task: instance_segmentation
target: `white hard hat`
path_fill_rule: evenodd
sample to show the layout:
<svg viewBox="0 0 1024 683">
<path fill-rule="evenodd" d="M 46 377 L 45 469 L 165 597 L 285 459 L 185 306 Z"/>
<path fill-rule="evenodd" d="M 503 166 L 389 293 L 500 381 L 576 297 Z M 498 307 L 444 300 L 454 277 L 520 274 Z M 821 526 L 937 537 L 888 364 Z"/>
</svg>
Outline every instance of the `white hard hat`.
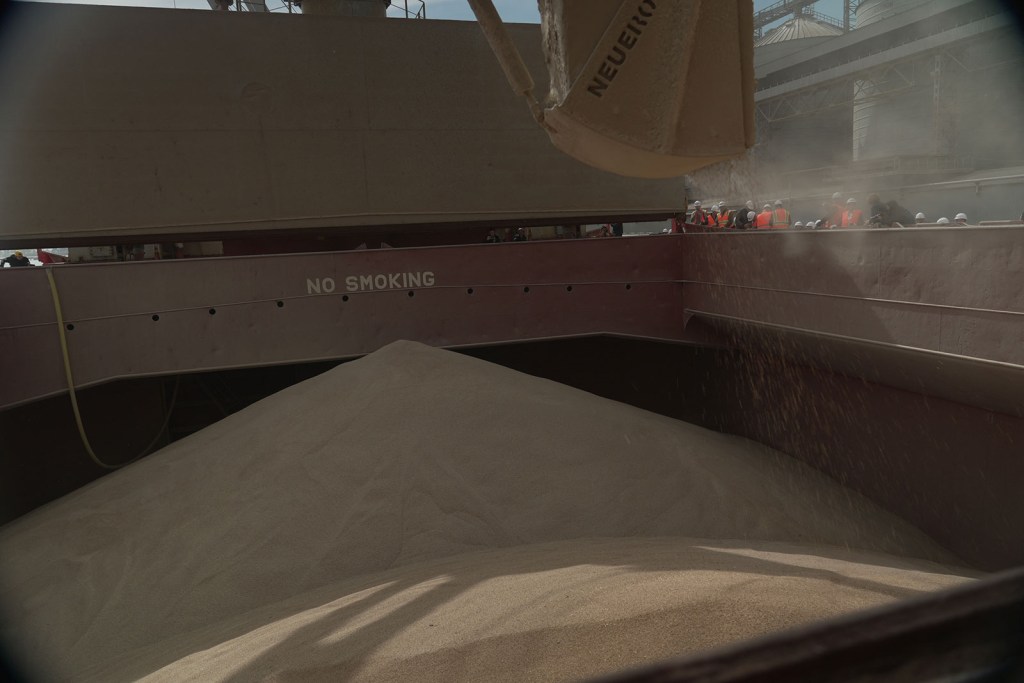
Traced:
<svg viewBox="0 0 1024 683">
<path fill-rule="evenodd" d="M 835 202 L 841 199 L 841 194 L 840 192 L 837 192 L 833 193 L 832 198 Z"/>
<path fill-rule="evenodd" d="M 753 211 L 749 211 L 747 214 L 747 219 L 753 221 L 756 217 L 756 213 Z"/>
<path fill-rule="evenodd" d="M 852 198 L 848 198 L 846 202 L 847 204 L 856 203 L 856 201 L 855 199 L 851 197 Z"/>
<path fill-rule="evenodd" d="M 713 212 L 714 211 L 718 211 L 719 209 L 719 205 L 717 204 L 715 204 L 711 206 Z"/>
<path fill-rule="evenodd" d="M 920 220 L 922 221 L 926 219 L 925 214 L 924 214 L 920 212 L 915 215 L 915 220 Z"/>
<path fill-rule="evenodd" d="M 800 221 L 798 221 L 794 223 L 794 227 L 804 227 L 804 223 Z"/>
<path fill-rule="evenodd" d="M 780 199 L 778 199 L 774 201 L 775 206 L 782 206 L 783 204 L 782 200 Z"/>
<path fill-rule="evenodd" d="M 814 228 L 819 228 L 821 225 L 822 224 L 822 220 L 820 218 L 813 223 Z"/>
<path fill-rule="evenodd" d="M 954 220 L 962 220 L 966 221 L 968 219 L 967 218 L 966 214 L 961 212 L 961 213 L 956 214 Z"/>
<path fill-rule="evenodd" d="M 701 202 L 698 200 L 697 200 L 693 203 L 695 207 L 699 207 L 701 206 Z"/>
<path fill-rule="evenodd" d="M 752 200 L 748 200 L 745 205 L 748 209 L 753 210 L 754 210 L 755 206 Z"/>
<path fill-rule="evenodd" d="M 766 203 L 763 206 L 764 211 L 765 210 L 769 210 L 771 208 L 770 204 Z"/>
<path fill-rule="evenodd" d="M 936 222 L 938 224 L 942 225 L 949 224 L 950 222 L 948 218 L 944 217 L 940 217 Z"/>
</svg>

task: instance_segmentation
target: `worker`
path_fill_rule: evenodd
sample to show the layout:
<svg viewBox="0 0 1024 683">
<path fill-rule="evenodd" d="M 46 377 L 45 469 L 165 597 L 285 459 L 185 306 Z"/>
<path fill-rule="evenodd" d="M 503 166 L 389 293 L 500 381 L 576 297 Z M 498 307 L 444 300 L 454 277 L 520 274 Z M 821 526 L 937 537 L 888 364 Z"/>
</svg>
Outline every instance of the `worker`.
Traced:
<svg viewBox="0 0 1024 683">
<path fill-rule="evenodd" d="M 961 212 L 962 213 L 957 213 L 954 219 L 954 223 L 958 225 L 967 225 L 967 218 L 966 214 Z"/>
<path fill-rule="evenodd" d="M 753 202 L 748 200 L 744 207 L 734 212 L 733 224 L 732 227 L 742 230 L 748 229 L 752 227 L 752 220 L 748 219 L 748 216 L 754 211 L 754 206 Z M 753 214 L 756 218 L 756 213 Z"/>
<path fill-rule="evenodd" d="M 846 201 L 846 210 L 843 212 L 840 227 L 845 228 L 860 226 L 863 222 L 863 212 L 857 208 L 855 199 L 851 197 Z"/>
<path fill-rule="evenodd" d="M 835 224 L 833 222 L 835 216 L 834 203 L 827 201 L 822 203 L 822 217 L 815 222 L 820 223 L 817 227 L 828 229 L 832 228 Z"/>
<path fill-rule="evenodd" d="M 869 208 L 867 224 L 876 227 L 887 227 L 891 224 L 888 215 L 888 207 L 882 203 L 878 194 L 873 193 L 868 196 L 867 200 Z"/>
<path fill-rule="evenodd" d="M 675 234 L 681 234 L 686 232 L 685 227 L 687 217 L 685 213 L 679 213 L 672 219 L 670 228 L 665 231 Z"/>
<path fill-rule="evenodd" d="M 791 221 L 791 213 L 785 208 L 781 199 L 777 199 L 774 203 L 774 209 L 771 213 L 769 221 L 769 226 L 774 229 L 786 229 L 790 227 Z"/>
<path fill-rule="evenodd" d="M 701 202 L 698 200 L 693 202 L 694 208 L 690 218 L 689 223 L 692 225 L 705 225 L 707 222 L 707 214 L 702 208 Z"/>
<path fill-rule="evenodd" d="M 501 243 L 501 238 L 494 229 L 491 229 L 485 239 L 485 243 Z"/>
<path fill-rule="evenodd" d="M 23 255 L 23 254 L 20 250 L 16 250 L 13 254 L 1 260 L 0 261 L 0 267 L 4 267 L 5 265 L 9 265 L 12 267 L 26 267 L 32 265 L 29 259 Z"/>
<path fill-rule="evenodd" d="M 924 213 L 918 212 L 915 216 L 915 224 L 925 223 L 927 219 Z"/>
<path fill-rule="evenodd" d="M 950 222 L 948 218 L 944 217 L 940 217 L 936 222 L 937 225 L 948 225 Z"/>
<path fill-rule="evenodd" d="M 833 228 L 842 226 L 842 218 L 845 211 L 845 207 L 839 192 L 835 192 L 832 196 L 832 200 L 830 205 L 831 209 L 827 227 Z"/>
<path fill-rule="evenodd" d="M 914 223 L 915 219 L 908 209 L 907 209 L 894 200 L 890 200 L 886 202 L 887 215 L 890 227 L 905 227 Z"/>
<path fill-rule="evenodd" d="M 724 203 L 720 203 L 719 207 L 718 222 L 718 228 L 725 228 L 732 227 L 730 224 L 733 218 L 733 211 L 729 210 Z"/>
<path fill-rule="evenodd" d="M 718 227 L 719 204 L 713 204 L 710 211 L 706 215 L 705 225 L 709 227 Z"/>
<path fill-rule="evenodd" d="M 761 212 L 756 216 L 755 225 L 756 229 L 767 229 L 770 227 L 770 223 L 772 216 L 771 206 L 768 204 L 764 204 Z"/>
</svg>

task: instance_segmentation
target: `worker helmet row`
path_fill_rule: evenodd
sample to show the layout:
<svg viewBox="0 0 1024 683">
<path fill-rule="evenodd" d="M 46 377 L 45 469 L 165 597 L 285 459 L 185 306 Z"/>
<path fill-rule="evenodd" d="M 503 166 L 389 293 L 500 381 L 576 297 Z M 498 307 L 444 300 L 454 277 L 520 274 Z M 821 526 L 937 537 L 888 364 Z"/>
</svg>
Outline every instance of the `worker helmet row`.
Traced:
<svg viewBox="0 0 1024 683">
<path fill-rule="evenodd" d="M 755 206 L 753 200 L 749 200 L 744 204 L 748 210 L 748 218 L 752 219 L 756 217 L 754 210 Z M 956 214 L 954 222 L 961 224 L 966 224 L 968 219 L 965 213 L 961 212 Z M 799 221 L 794 224 L 794 227 L 811 227 L 815 226 L 817 222 L 808 222 L 806 225 Z M 915 222 L 921 222 L 927 221 L 924 213 L 918 212 L 915 216 Z M 718 211 L 725 208 L 725 204 L 712 204 L 711 211 Z M 944 217 L 935 222 L 938 224 L 945 225 L 950 223 L 948 218 Z M 841 193 L 835 192 L 832 196 L 833 201 L 837 202 L 841 200 Z M 853 205 L 857 203 L 856 198 L 851 197 L 846 200 L 847 206 Z M 774 201 L 774 207 L 781 207 L 785 205 L 780 198 Z M 765 203 L 762 208 L 763 211 L 770 211 L 772 207 L 770 203 Z M 703 204 L 698 200 L 693 202 L 694 208 L 700 208 Z"/>
</svg>

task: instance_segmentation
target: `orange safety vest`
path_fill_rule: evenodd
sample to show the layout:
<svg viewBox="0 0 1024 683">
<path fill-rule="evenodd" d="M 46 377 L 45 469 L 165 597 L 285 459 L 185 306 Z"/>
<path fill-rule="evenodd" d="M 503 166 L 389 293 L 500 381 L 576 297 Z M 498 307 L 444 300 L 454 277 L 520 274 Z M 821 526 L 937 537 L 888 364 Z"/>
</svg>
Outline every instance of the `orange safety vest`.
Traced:
<svg viewBox="0 0 1024 683">
<path fill-rule="evenodd" d="M 771 217 L 771 227 L 775 229 L 784 229 L 790 227 L 790 213 L 784 208 L 775 208 Z"/>
<path fill-rule="evenodd" d="M 725 210 L 720 213 L 718 220 L 718 226 L 724 228 L 729 226 L 729 222 L 733 213 L 729 210 Z"/>
<path fill-rule="evenodd" d="M 770 227 L 770 222 L 772 215 L 770 211 L 763 211 L 756 216 L 755 221 L 755 227 L 758 229 L 766 229 Z"/>
<path fill-rule="evenodd" d="M 861 210 L 857 209 L 851 210 L 843 211 L 841 227 L 845 228 L 860 225 L 862 222 L 862 218 L 863 214 Z"/>
</svg>

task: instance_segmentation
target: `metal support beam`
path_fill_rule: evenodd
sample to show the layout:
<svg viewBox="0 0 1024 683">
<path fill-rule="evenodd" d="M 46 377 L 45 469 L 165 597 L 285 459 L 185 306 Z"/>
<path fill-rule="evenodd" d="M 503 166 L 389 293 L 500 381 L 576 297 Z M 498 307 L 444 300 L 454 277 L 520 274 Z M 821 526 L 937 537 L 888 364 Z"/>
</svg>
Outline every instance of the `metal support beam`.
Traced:
<svg viewBox="0 0 1024 683">
<path fill-rule="evenodd" d="M 771 23 L 788 15 L 793 14 L 806 7 L 814 4 L 815 0 L 780 0 L 760 11 L 755 13 L 754 18 L 754 26 L 758 31 L 766 25 Z"/>
<path fill-rule="evenodd" d="M 848 62 L 782 83 L 757 90 L 754 101 L 759 102 L 817 87 L 829 83 L 844 80 L 863 79 L 865 73 L 879 67 L 916 60 L 948 50 L 955 44 L 979 38 L 985 34 L 1010 26 L 1009 19 L 1006 15 L 997 15 L 951 29 L 880 52 L 868 54 Z"/>
<path fill-rule="evenodd" d="M 212 10 L 227 11 L 254 12 L 268 12 L 267 4 L 262 0 L 207 0 Z"/>
<path fill-rule="evenodd" d="M 887 64 L 846 78 L 786 94 L 756 104 L 755 110 L 758 117 L 768 122 L 773 122 L 813 115 L 838 108 L 851 106 L 854 101 L 863 102 L 869 99 L 886 99 L 913 88 L 919 80 L 918 76 L 922 68 L 921 61 L 930 64 L 930 58 L 926 57 Z"/>
</svg>

